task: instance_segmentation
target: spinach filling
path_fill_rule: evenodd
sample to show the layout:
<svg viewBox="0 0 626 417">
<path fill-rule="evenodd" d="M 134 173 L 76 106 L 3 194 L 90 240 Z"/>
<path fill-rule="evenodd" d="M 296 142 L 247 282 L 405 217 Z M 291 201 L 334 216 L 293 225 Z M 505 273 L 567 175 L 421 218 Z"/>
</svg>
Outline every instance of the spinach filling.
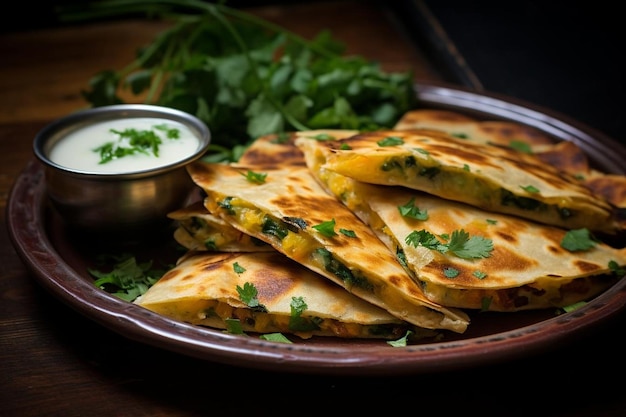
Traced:
<svg viewBox="0 0 626 417">
<path fill-rule="evenodd" d="M 440 166 L 426 166 L 419 164 L 416 158 L 413 155 L 402 158 L 393 157 L 387 160 L 381 165 L 381 170 L 387 172 L 395 170 L 406 176 L 407 171 L 416 171 L 417 175 L 425 177 L 431 180 L 441 172 Z"/>
<path fill-rule="evenodd" d="M 278 223 L 278 222 L 267 216 L 265 216 L 264 221 L 262 227 L 262 233 L 269 235 L 274 236 L 281 240 L 285 238 L 289 234 L 289 229 L 285 226 Z"/>
<path fill-rule="evenodd" d="M 332 254 L 326 248 L 318 248 L 314 252 L 321 257 L 323 261 L 325 269 L 340 278 L 345 283 L 347 287 L 356 286 L 371 291 L 373 290 L 373 286 L 365 277 L 356 275 L 345 265 L 341 262 L 334 258 Z"/>
</svg>

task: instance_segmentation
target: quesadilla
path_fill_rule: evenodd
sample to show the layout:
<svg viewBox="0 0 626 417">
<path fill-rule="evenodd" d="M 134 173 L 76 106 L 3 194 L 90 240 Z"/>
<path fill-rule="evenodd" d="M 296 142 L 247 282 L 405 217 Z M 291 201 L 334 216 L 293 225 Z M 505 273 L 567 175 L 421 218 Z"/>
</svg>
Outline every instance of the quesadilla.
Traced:
<svg viewBox="0 0 626 417">
<path fill-rule="evenodd" d="M 427 297 L 434 302 L 451 307 L 507 312 L 554 307 L 562 307 L 591 298 L 615 283 L 626 265 L 626 249 L 617 249 L 595 240 L 586 250 L 569 251 L 560 245 L 569 233 L 563 229 L 534 222 L 515 216 L 490 212 L 471 206 L 404 187 L 368 184 L 327 169 L 326 158 L 333 153 L 327 143 L 309 139 L 305 132 L 294 142 L 303 152 L 308 166 L 322 186 L 366 222 L 391 251 L 395 251 L 408 271 L 420 282 Z"/>
<path fill-rule="evenodd" d="M 404 114 L 394 127 L 394 130 L 407 130 L 424 129 L 441 131 L 470 142 L 513 149 L 523 152 L 532 154 L 542 161 L 559 170 L 575 176 L 588 188 L 622 210 L 626 210 L 626 179 L 623 175 L 609 174 L 593 169 L 587 156 L 581 148 L 571 141 L 555 141 L 538 129 L 515 122 L 505 121 L 479 120 L 460 113 L 447 110 L 421 109 L 415 109 Z"/>
<path fill-rule="evenodd" d="M 402 131 L 389 130 L 363 133 L 336 141 L 322 142 L 329 149 L 324 168 L 366 183 L 385 185 L 399 185 L 491 211 L 519 216 L 534 221 L 569 229 L 586 228 L 595 231 L 615 234 L 625 226 L 617 218 L 615 208 L 604 199 L 594 193 L 577 179 L 542 162 L 534 156 L 510 149 L 464 141 L 441 132 L 422 130 Z"/>
<path fill-rule="evenodd" d="M 446 329 L 460 333 L 466 330 L 470 318 L 464 312 L 446 308 L 427 299 L 419 286 L 398 262 L 395 256 L 358 217 L 323 189 L 313 177 L 307 167 L 290 163 L 264 165 L 214 164 L 199 161 L 186 167 L 192 179 L 206 194 L 205 205 L 210 212 L 220 217 L 241 231 L 266 242 L 288 257 L 336 283 L 355 295 L 387 311 L 398 318 L 423 328 L 434 329 Z M 300 152 L 296 158 L 303 158 Z"/>
<path fill-rule="evenodd" d="M 235 319 L 242 332 L 293 334 L 305 339 L 314 336 L 333 336 L 343 338 L 367 338 L 396 339 L 405 335 L 411 329 L 414 337 L 436 336 L 435 331 L 416 328 L 381 309 L 363 300 L 281 254 L 273 250 L 269 252 L 226 253 L 222 252 L 190 252 L 181 258 L 175 267 L 169 271 L 143 295 L 136 300 L 136 304 L 162 315 L 188 323 L 222 329 L 228 329 Z"/>
<path fill-rule="evenodd" d="M 270 251 L 274 250 L 271 246 L 264 242 L 239 231 L 220 218 L 208 212 L 201 201 L 197 201 L 187 206 L 170 213 L 168 217 L 177 221 L 177 227 L 174 232 L 174 239 L 185 248 L 198 251 L 203 250 L 229 252 L 247 252 Z"/>
</svg>

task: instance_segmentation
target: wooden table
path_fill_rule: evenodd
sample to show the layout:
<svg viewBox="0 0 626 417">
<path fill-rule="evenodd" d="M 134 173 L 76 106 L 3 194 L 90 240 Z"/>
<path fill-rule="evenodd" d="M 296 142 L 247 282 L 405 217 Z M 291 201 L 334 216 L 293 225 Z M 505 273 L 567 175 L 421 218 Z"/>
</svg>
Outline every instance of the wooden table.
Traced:
<svg viewBox="0 0 626 417">
<path fill-rule="evenodd" d="M 81 25 L 0 35 L 0 203 L 2 207 L 0 243 L 0 416 L 190 416 L 223 415 L 318 415 L 335 411 L 355 415 L 376 408 L 395 414 L 423 415 L 429 413 L 521 416 L 526 415 L 608 416 L 626 413 L 626 400 L 620 380 L 626 370 L 624 330 L 626 313 L 618 316 L 567 346 L 507 363 L 473 369 L 413 376 L 361 377 L 292 374 L 251 370 L 194 359 L 126 339 L 79 315 L 43 290 L 18 257 L 8 236 L 5 209 L 12 184 L 32 156 L 32 140 L 37 131 L 52 120 L 87 105 L 79 95 L 91 76 L 103 69 L 120 68 L 131 59 L 135 51 L 166 26 L 162 23 L 133 20 Z M 368 2 L 335 2 L 264 7 L 254 11 L 308 37 L 325 27 L 348 46 L 348 51 L 379 61 L 387 71 L 413 69 L 418 80 L 443 81 L 441 72 L 402 34 L 387 15 Z"/>
</svg>

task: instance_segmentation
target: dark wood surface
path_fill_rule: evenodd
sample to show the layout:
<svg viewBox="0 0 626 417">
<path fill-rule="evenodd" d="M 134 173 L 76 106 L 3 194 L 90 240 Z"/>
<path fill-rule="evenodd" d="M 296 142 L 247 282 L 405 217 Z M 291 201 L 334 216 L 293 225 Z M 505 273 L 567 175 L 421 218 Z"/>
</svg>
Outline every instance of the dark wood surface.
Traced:
<svg viewBox="0 0 626 417">
<path fill-rule="evenodd" d="M 194 416 L 217 415 L 322 415 L 334 412 L 359 414 L 376 409 L 395 414 L 423 415 L 427 413 L 514 416 L 522 415 L 603 416 L 626 415 L 626 400 L 621 381 L 625 369 L 623 332 L 626 314 L 619 315 L 568 345 L 508 363 L 453 372 L 397 377 L 347 377 L 328 375 L 300 375 L 244 369 L 195 359 L 126 339 L 81 316 L 42 289 L 17 255 L 7 233 L 6 202 L 13 183 L 32 156 L 32 140 L 37 131 L 54 119 L 87 105 L 79 95 L 91 76 L 103 69 L 120 68 L 131 59 L 135 51 L 166 26 L 162 23 L 139 21 L 120 21 L 0 34 L 0 220 L 0 416 Z M 309 38 L 325 27 L 348 46 L 348 51 L 376 60 L 389 71 L 413 69 L 417 80 L 442 81 L 441 72 L 416 48 L 383 10 L 368 2 L 320 2 L 312 4 L 269 6 L 253 10 Z"/>
</svg>

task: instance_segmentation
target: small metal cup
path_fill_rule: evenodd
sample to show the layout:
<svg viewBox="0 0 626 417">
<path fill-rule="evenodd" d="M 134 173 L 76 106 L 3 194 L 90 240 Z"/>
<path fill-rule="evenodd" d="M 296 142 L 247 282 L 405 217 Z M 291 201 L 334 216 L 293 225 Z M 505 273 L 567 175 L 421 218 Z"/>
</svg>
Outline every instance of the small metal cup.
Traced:
<svg viewBox="0 0 626 417">
<path fill-rule="evenodd" d="M 185 166 L 203 156 L 209 145 L 211 136 L 208 127 L 196 117 L 178 110 L 158 106 L 134 104 L 125 104 L 99 107 L 77 112 L 57 120 L 43 128 L 34 138 L 34 154 L 44 165 L 47 194 L 52 205 L 69 227 L 80 232 L 128 236 L 134 233 L 148 233 L 171 223 L 166 214 L 187 204 L 194 184 L 186 171 Z M 94 123 L 132 117 L 150 117 L 170 119 L 186 125 L 198 138 L 198 146 L 194 153 L 174 163 L 153 169 L 121 174 L 86 172 L 58 165 L 49 159 L 50 149 L 62 138 L 75 130 Z"/>
</svg>

